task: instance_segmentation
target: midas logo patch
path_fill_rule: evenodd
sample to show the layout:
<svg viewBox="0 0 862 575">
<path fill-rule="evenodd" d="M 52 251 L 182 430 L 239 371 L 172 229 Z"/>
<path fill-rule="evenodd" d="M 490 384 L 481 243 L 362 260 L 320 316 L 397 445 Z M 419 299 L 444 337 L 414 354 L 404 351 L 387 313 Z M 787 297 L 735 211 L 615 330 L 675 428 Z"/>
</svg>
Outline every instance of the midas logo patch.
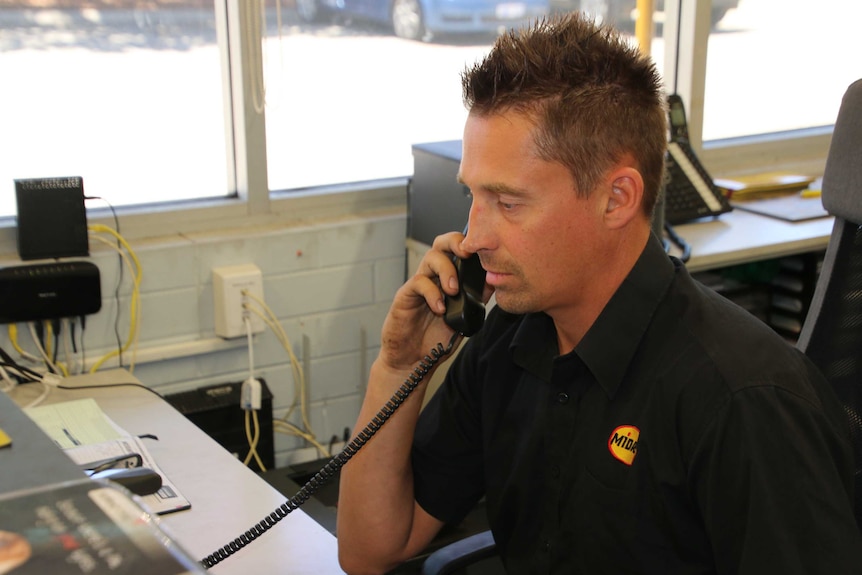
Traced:
<svg viewBox="0 0 862 575">
<path fill-rule="evenodd" d="M 608 447 L 611 454 L 617 459 L 627 465 L 632 465 L 635 455 L 636 457 L 640 430 L 636 426 L 624 425 L 618 427 L 612 432 L 608 441 Z"/>
</svg>

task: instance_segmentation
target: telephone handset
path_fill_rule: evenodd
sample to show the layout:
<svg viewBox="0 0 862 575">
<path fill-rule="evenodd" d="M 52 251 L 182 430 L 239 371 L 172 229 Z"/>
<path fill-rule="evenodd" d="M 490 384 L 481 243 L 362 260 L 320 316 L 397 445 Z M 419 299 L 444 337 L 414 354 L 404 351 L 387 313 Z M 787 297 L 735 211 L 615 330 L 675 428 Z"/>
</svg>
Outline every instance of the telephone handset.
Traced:
<svg viewBox="0 0 862 575">
<path fill-rule="evenodd" d="M 732 207 L 726 197 L 717 186 L 697 157 L 690 143 L 685 110 L 681 97 L 675 93 L 668 96 L 670 128 L 670 140 L 668 144 L 667 165 L 669 179 L 665 188 L 665 223 L 676 224 L 707 216 L 714 216 L 731 211 Z"/>
<path fill-rule="evenodd" d="M 300 489 L 296 494 L 243 534 L 199 561 L 207 569 L 216 565 L 246 546 L 267 531 L 290 513 L 301 506 L 321 487 L 334 477 L 340 470 L 373 436 L 415 389 L 436 364 L 452 351 L 459 337 L 472 335 L 481 328 L 485 318 L 485 311 L 482 298 L 485 282 L 485 273 L 476 254 L 464 260 L 456 258 L 455 262 L 459 280 L 459 294 L 446 298 L 447 309 L 443 320 L 456 331 L 445 348 L 441 342 L 423 358 L 395 393 L 376 415 L 339 454 L 335 456 L 309 480 Z"/>
<path fill-rule="evenodd" d="M 485 271 L 481 265 L 478 255 L 474 253 L 466 259 L 455 258 L 455 264 L 459 280 L 459 292 L 453 296 L 445 296 L 446 310 L 443 321 L 457 332 L 467 337 L 471 336 L 481 329 L 485 318 L 485 306 L 482 299 L 485 283 Z"/>
</svg>

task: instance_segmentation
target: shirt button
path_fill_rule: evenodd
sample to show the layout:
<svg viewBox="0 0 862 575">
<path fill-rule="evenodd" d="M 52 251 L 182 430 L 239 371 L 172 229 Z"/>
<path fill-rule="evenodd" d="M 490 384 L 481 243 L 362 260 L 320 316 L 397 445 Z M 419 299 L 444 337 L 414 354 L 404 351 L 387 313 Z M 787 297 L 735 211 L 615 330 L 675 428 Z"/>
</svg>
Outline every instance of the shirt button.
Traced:
<svg viewBox="0 0 862 575">
<path fill-rule="evenodd" d="M 550 551 L 551 545 L 550 541 L 548 541 L 546 540 L 543 545 L 542 547 L 543 551 L 547 552 Z"/>
<path fill-rule="evenodd" d="M 566 392 L 561 392 L 560 394 L 559 392 L 557 399 L 559 404 L 566 404 L 569 400 L 569 396 Z"/>
<path fill-rule="evenodd" d="M 557 465 L 552 465 L 551 468 L 551 473 L 552 477 L 556 479 L 560 477 L 560 467 Z"/>
</svg>

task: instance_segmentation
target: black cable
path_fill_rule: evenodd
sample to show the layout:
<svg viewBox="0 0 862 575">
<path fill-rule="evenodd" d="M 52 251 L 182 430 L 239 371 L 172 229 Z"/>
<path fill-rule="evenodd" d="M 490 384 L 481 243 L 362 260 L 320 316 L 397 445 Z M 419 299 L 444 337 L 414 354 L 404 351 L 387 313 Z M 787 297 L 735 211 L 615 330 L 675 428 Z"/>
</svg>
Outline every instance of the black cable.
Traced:
<svg viewBox="0 0 862 575">
<path fill-rule="evenodd" d="M 460 334 L 456 332 L 450 340 L 447 349 L 440 343 L 424 358 L 389 400 L 376 415 L 339 454 L 334 457 L 321 469 L 293 496 L 266 517 L 240 536 L 202 560 L 201 564 L 206 568 L 214 566 L 235 553 L 263 534 L 285 517 L 304 503 L 321 487 L 334 477 L 340 470 L 373 436 L 415 389 L 428 373 L 440 360 L 451 352 Z"/>
<path fill-rule="evenodd" d="M 690 259 L 691 253 L 691 245 L 678 235 L 669 223 L 665 223 L 665 229 L 671 241 L 683 251 L 679 259 L 685 263 Z"/>
<path fill-rule="evenodd" d="M 24 367 L 19 365 L 10 354 L 9 354 L 0 346 L 0 357 L 9 365 L 13 366 L 17 368 L 21 368 Z M 36 372 L 27 368 L 23 368 L 30 371 Z"/>
<path fill-rule="evenodd" d="M 30 377 L 35 381 L 41 381 L 42 377 L 42 374 L 25 366 L 23 366 L 18 363 L 4 350 L 0 347 L 0 356 L 4 361 L 1 366 L 13 368 L 20 373 L 23 377 L 25 374 Z"/>
<path fill-rule="evenodd" d="M 143 389 L 155 395 L 160 398 L 165 399 L 164 396 L 155 390 L 139 383 L 127 382 L 120 382 L 122 383 L 103 384 L 79 386 L 71 386 L 57 385 L 56 387 L 59 389 L 74 391 L 92 389 L 99 389 L 117 387 L 134 387 Z"/>
<path fill-rule="evenodd" d="M 34 323 L 34 327 L 37 338 L 39 344 L 44 348 L 44 328 L 41 322 L 37 321 Z"/>
<path fill-rule="evenodd" d="M 82 358 L 81 367 L 82 365 L 82 370 L 85 370 L 85 366 L 84 363 L 86 359 L 85 348 L 85 339 L 84 339 L 86 327 L 86 315 L 82 315 L 79 317 L 81 326 L 80 331 L 80 351 Z"/>
<path fill-rule="evenodd" d="M 47 336 L 45 327 L 42 321 L 35 321 L 34 325 L 38 340 L 38 344 L 41 348 L 41 352 L 47 371 L 54 374 L 63 375 L 57 371 L 55 362 L 51 361 L 47 354 L 46 336 Z"/>
<path fill-rule="evenodd" d="M 70 337 L 73 353 L 76 354 L 78 353 L 77 343 L 75 339 L 76 335 L 75 336 L 76 328 L 76 322 L 74 318 L 69 320 L 70 330 Z"/>
<path fill-rule="evenodd" d="M 13 372 L 12 374 L 18 379 L 19 384 L 22 384 L 42 381 L 42 375 L 37 372 L 22 367 L 17 364 L 3 361 L 5 362 L 0 362 L 0 366 L 4 367 Z"/>
<path fill-rule="evenodd" d="M 54 365 L 57 365 L 59 349 L 60 345 L 60 339 L 61 323 L 59 319 L 53 319 L 55 320 L 50 320 L 52 325 L 54 338 L 53 351 L 52 361 Z"/>
</svg>

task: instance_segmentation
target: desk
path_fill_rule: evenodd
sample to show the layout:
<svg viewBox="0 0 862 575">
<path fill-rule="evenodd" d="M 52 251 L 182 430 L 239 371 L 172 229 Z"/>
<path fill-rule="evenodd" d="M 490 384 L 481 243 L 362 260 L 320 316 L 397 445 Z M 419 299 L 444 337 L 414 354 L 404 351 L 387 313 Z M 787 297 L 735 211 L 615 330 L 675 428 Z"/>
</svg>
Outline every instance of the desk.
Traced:
<svg viewBox="0 0 862 575">
<path fill-rule="evenodd" d="M 162 470 L 191 502 L 193 508 L 160 517 L 162 527 L 194 557 L 201 559 L 231 541 L 285 502 L 285 497 L 245 466 L 165 401 L 143 389 L 125 386 L 112 388 L 52 391 L 46 403 L 93 397 L 109 418 L 133 435 L 154 434 L 159 441 L 148 441 L 146 445 Z M 298 508 L 248 546 L 209 570 L 215 575 L 270 573 L 306 575 L 343 574 L 337 563 L 336 538 Z M 111 370 L 66 379 L 63 384 L 70 387 L 140 382 L 124 370 Z M 12 396 L 22 403 L 38 390 L 27 384 L 14 390 Z M 19 447 L 29 438 L 13 437 Z"/>
<path fill-rule="evenodd" d="M 685 267 L 691 272 L 695 272 L 809 252 L 825 250 L 833 227 L 833 218 L 829 217 L 793 223 L 736 209 L 715 218 L 706 219 L 675 226 L 675 232 L 691 245 L 691 256 Z M 671 254 L 679 256 L 681 250 L 672 247 Z"/>
</svg>

